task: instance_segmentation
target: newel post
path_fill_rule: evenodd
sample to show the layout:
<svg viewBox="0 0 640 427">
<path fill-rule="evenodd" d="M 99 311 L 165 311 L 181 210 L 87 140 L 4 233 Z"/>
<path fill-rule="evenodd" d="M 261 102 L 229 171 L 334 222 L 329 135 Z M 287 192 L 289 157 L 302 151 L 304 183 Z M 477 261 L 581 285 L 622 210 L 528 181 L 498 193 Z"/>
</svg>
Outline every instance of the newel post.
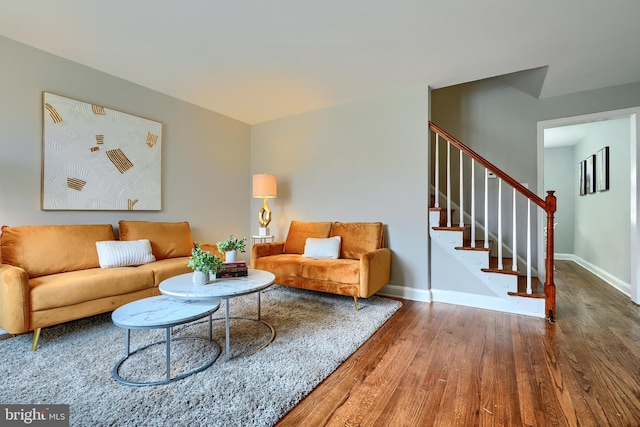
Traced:
<svg viewBox="0 0 640 427">
<path fill-rule="evenodd" d="M 545 210 L 547 214 L 547 221 L 546 225 L 547 235 L 546 241 L 545 278 L 544 288 L 545 298 L 545 311 L 550 321 L 554 323 L 556 314 L 556 290 L 554 280 L 554 214 L 556 210 L 556 198 L 554 195 L 555 191 L 547 191 L 547 195 L 545 201 Z"/>
</svg>

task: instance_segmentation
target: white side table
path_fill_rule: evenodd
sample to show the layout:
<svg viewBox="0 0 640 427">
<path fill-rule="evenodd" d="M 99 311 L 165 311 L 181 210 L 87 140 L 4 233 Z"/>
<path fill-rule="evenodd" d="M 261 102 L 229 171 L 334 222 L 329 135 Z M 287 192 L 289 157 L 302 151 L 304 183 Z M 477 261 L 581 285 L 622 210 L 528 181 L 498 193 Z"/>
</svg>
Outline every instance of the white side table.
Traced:
<svg viewBox="0 0 640 427">
<path fill-rule="evenodd" d="M 212 365 L 220 354 L 220 349 L 216 342 L 217 348 L 213 356 L 201 366 L 174 378 L 170 374 L 170 353 L 171 341 L 184 340 L 203 340 L 197 337 L 171 338 L 171 331 L 172 327 L 209 316 L 209 341 L 212 341 L 212 315 L 220 306 L 220 299 L 210 299 L 205 302 L 199 301 L 176 300 L 166 296 L 154 296 L 131 302 L 115 310 L 112 314 L 112 320 L 115 325 L 126 330 L 125 355 L 114 367 L 112 372 L 115 379 L 122 384 L 133 386 L 160 385 L 181 379 L 205 369 Z M 166 380 L 142 382 L 127 380 L 121 377 L 119 373 L 120 366 L 132 355 L 151 346 L 166 343 Z M 132 352 L 130 350 L 130 330 L 135 329 L 162 329 L 166 329 L 166 339 L 139 348 Z"/>
<path fill-rule="evenodd" d="M 256 352 L 267 346 L 275 337 L 275 328 L 261 318 L 261 291 L 271 286 L 275 280 L 275 275 L 270 272 L 254 269 L 248 269 L 248 275 L 239 277 L 214 279 L 207 285 L 193 285 L 192 280 L 193 273 L 186 273 L 166 279 L 160 283 L 159 290 L 162 294 L 175 299 L 197 301 L 214 301 L 219 304 L 220 299 L 225 300 L 225 343 L 226 361 L 230 360 L 230 334 L 229 329 L 230 319 L 248 320 L 262 323 L 270 329 L 271 335 L 267 342 L 262 345 Z M 256 293 L 258 298 L 257 319 L 248 318 L 230 317 L 229 310 L 229 299 L 234 297 Z"/>
<path fill-rule="evenodd" d="M 275 235 L 253 235 L 251 236 L 252 240 L 252 244 L 259 243 L 270 242 L 274 242 L 275 237 L 273 236 Z"/>
</svg>

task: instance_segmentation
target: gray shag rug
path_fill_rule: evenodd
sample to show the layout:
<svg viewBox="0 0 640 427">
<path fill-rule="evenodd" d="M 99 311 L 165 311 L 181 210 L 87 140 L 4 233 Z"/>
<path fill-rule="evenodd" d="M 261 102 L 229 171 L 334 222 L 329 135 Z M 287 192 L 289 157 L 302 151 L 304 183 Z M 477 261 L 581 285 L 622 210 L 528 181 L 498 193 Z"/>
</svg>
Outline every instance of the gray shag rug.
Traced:
<svg viewBox="0 0 640 427">
<path fill-rule="evenodd" d="M 352 298 L 301 290 L 274 285 L 262 294 L 262 318 L 276 329 L 275 339 L 265 349 L 255 352 L 272 334 L 264 324 L 243 320 L 231 320 L 231 361 L 226 361 L 224 354 L 224 320 L 213 321 L 213 343 L 208 342 L 208 321 L 202 320 L 174 328 L 173 338 L 196 336 L 207 339 L 171 341 L 172 378 L 199 366 L 222 348 L 222 353 L 212 366 L 187 378 L 164 385 L 139 387 L 121 385 L 112 377 L 112 368 L 125 354 L 125 331 L 113 325 L 109 313 L 43 329 L 37 353 L 30 352 L 32 333 L 0 341 L 0 402 L 4 404 L 69 404 L 71 426 L 272 426 L 328 376 L 401 307 L 401 302 L 376 296 L 360 300 L 360 312 L 355 311 Z M 133 354 L 121 367 L 120 376 L 135 381 L 159 381 L 166 378 L 164 343 Z M 230 316 L 256 318 L 257 293 L 230 299 Z M 134 330 L 131 334 L 131 350 L 164 339 L 165 330 Z M 223 303 L 213 318 L 225 317 Z"/>
</svg>

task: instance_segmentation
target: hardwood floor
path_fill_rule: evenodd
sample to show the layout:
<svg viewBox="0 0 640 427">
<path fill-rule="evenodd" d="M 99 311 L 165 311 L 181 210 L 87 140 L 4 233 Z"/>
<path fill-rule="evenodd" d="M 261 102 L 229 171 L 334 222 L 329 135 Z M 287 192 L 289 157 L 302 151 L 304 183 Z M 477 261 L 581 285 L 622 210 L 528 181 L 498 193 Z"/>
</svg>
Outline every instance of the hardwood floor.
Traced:
<svg viewBox="0 0 640 427">
<path fill-rule="evenodd" d="M 634 426 L 640 426 L 640 306 L 573 262 L 560 260 L 556 265 L 557 307 L 557 322 L 553 325 L 542 319 L 445 304 L 405 301 L 404 307 L 340 367 L 276 425 L 281 426 Z"/>
</svg>

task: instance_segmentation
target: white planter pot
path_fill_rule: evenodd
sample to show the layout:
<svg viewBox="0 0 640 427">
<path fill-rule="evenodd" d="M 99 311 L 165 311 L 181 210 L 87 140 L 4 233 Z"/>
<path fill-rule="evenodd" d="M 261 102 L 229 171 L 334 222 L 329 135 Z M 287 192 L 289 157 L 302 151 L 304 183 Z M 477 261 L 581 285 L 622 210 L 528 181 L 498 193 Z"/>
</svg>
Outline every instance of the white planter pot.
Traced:
<svg viewBox="0 0 640 427">
<path fill-rule="evenodd" d="M 226 251 L 225 254 L 225 262 L 236 262 L 236 250 L 231 250 L 233 251 Z"/>
<path fill-rule="evenodd" d="M 209 281 L 209 275 L 208 271 L 207 273 L 200 271 L 194 271 L 193 273 L 192 280 L 194 285 L 206 285 Z"/>
</svg>

